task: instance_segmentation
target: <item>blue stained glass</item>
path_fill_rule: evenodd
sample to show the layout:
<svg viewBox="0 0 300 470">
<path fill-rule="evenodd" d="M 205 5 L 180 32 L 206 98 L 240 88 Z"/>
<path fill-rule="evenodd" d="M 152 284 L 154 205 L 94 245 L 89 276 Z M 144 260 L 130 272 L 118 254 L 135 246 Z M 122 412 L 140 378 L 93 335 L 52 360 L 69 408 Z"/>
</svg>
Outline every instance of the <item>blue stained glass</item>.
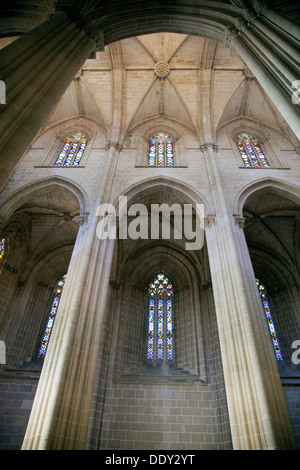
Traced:
<svg viewBox="0 0 300 470">
<path fill-rule="evenodd" d="M 151 362 L 155 360 L 159 363 L 166 361 L 172 361 L 173 357 L 173 289 L 172 285 L 167 278 L 163 274 L 159 274 L 149 285 L 149 299 L 148 322 L 148 338 L 147 359 Z"/>
<path fill-rule="evenodd" d="M 243 145 L 242 142 L 238 141 L 238 148 L 242 158 L 245 166 L 247 167 L 251 167 L 251 164 L 247 154 Z"/>
<path fill-rule="evenodd" d="M 265 156 L 262 151 L 262 150 L 259 145 L 258 142 L 254 142 L 253 144 L 255 149 L 255 151 L 260 161 L 262 166 L 265 167 L 269 167 L 269 165 Z"/>
<path fill-rule="evenodd" d="M 258 168 L 260 167 L 269 168 L 270 166 L 258 142 L 251 140 L 253 139 L 245 134 L 239 137 L 241 138 L 237 142 L 237 146 L 244 163 L 245 167 L 254 167 Z"/>
<path fill-rule="evenodd" d="M 277 335 L 272 317 L 266 290 L 264 286 L 260 282 L 257 278 L 256 282 L 261 298 L 269 328 L 272 341 L 275 354 L 278 363 L 279 363 L 283 364 L 284 362 Z"/>
<path fill-rule="evenodd" d="M 166 142 L 151 140 L 149 144 L 148 163 L 149 166 L 156 166 L 161 167 L 170 166 L 174 166 L 174 158 L 173 145 L 171 141 Z"/>
<path fill-rule="evenodd" d="M 66 276 L 62 276 L 64 277 L 58 282 L 56 289 L 55 295 L 53 300 L 52 303 L 47 322 L 46 328 L 44 332 L 43 336 L 38 355 L 38 357 L 44 358 L 46 353 L 55 319 L 57 311 L 61 296 L 62 291 L 65 281 Z"/>
<path fill-rule="evenodd" d="M 0 260 L 3 260 L 4 257 L 6 252 L 6 243 L 5 238 L 1 238 L 3 239 L 0 239 Z"/>
<path fill-rule="evenodd" d="M 56 161 L 54 166 L 61 166 L 63 163 L 69 151 L 71 144 L 70 140 L 67 140 L 62 149 Z"/>
<path fill-rule="evenodd" d="M 64 145 L 54 165 L 55 166 L 60 167 L 64 166 L 65 167 L 75 167 L 79 165 L 83 156 L 85 150 L 87 145 L 87 140 L 80 141 L 76 141 L 72 142 L 69 138 Z"/>
<path fill-rule="evenodd" d="M 79 142 L 74 142 L 72 145 L 72 146 L 64 163 L 64 166 L 71 166 L 71 165 L 76 154 L 77 150 L 79 146 Z"/>
</svg>

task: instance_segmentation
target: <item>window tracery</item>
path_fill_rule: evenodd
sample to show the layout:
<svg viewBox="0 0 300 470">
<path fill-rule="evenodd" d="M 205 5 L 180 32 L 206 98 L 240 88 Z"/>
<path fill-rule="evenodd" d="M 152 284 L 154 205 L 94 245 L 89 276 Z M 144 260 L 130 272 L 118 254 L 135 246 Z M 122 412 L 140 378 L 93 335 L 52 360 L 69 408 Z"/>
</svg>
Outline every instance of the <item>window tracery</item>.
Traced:
<svg viewBox="0 0 300 470">
<path fill-rule="evenodd" d="M 269 168 L 270 166 L 265 155 L 262 150 L 259 141 L 255 138 L 249 135 L 244 133 L 239 135 L 236 142 L 241 157 L 245 167 L 254 168 Z"/>
<path fill-rule="evenodd" d="M 158 274 L 149 285 L 148 323 L 147 359 L 148 363 L 156 364 L 171 363 L 173 360 L 174 351 L 173 324 L 173 288 L 167 277 L 162 274 Z"/>
<path fill-rule="evenodd" d="M 87 139 L 82 133 L 77 133 L 71 138 L 66 139 L 66 140 L 54 164 L 55 167 L 75 167 L 79 166 L 85 151 L 87 144 Z"/>
<path fill-rule="evenodd" d="M 167 167 L 174 166 L 174 154 L 173 143 L 172 139 L 167 133 L 160 132 L 152 136 L 149 140 L 148 162 L 148 166 L 155 167 Z"/>
</svg>

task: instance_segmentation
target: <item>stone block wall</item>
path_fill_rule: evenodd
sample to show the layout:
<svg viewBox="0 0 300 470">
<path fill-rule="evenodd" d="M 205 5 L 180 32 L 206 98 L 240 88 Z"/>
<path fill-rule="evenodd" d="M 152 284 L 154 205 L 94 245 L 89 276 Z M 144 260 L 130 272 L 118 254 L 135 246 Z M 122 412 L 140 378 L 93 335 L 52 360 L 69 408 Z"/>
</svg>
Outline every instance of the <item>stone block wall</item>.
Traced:
<svg viewBox="0 0 300 470">
<path fill-rule="evenodd" d="M 224 410 L 221 417 L 218 413 L 218 404 L 216 407 L 215 394 L 212 385 L 192 384 L 140 384 L 113 382 L 107 393 L 102 436 L 101 449 L 161 450 L 190 450 L 194 449 L 205 450 L 231 449 L 230 435 L 228 427 L 223 425 L 222 421 L 226 414 Z"/>
<path fill-rule="evenodd" d="M 22 444 L 33 402 L 38 383 L 38 376 L 36 372 L 33 374 L 14 371 L 0 371 L 0 405 L 1 409 L 0 418 L 0 450 L 20 450 Z"/>
</svg>

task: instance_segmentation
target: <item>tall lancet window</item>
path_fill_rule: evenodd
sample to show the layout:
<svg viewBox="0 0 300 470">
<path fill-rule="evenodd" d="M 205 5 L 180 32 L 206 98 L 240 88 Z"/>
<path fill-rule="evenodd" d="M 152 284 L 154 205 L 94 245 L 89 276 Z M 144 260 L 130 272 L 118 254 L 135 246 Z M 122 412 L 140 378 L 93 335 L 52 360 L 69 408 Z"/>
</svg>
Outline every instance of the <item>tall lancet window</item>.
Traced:
<svg viewBox="0 0 300 470">
<path fill-rule="evenodd" d="M 151 137 L 149 140 L 148 165 L 152 167 L 167 167 L 174 166 L 174 155 L 172 138 L 168 135 L 161 132 Z"/>
<path fill-rule="evenodd" d="M 0 241 L 0 261 L 4 261 L 5 258 L 7 253 L 7 243 L 5 238 L 1 238 Z"/>
<path fill-rule="evenodd" d="M 273 320 L 271 313 L 270 305 L 269 302 L 266 289 L 264 285 L 258 280 L 260 279 L 256 279 L 256 283 L 258 288 L 259 294 L 260 294 L 266 317 L 268 324 L 272 341 L 275 354 L 277 361 L 280 365 L 284 363 L 282 353 L 280 348 L 278 339 Z"/>
<path fill-rule="evenodd" d="M 237 146 L 243 162 L 245 167 L 264 168 L 269 168 L 270 166 L 265 155 L 262 150 L 258 140 L 246 134 L 241 134 L 237 139 Z"/>
<path fill-rule="evenodd" d="M 80 133 L 79 133 L 68 139 L 67 138 L 54 164 L 55 167 L 75 167 L 79 166 L 85 151 L 87 144 L 87 138 Z"/>
<path fill-rule="evenodd" d="M 174 354 L 173 320 L 173 288 L 167 277 L 162 274 L 158 274 L 152 281 L 149 286 L 148 320 L 148 333 L 147 356 L 147 362 L 156 365 L 163 364 L 172 363 Z"/>
<path fill-rule="evenodd" d="M 61 296 L 63 288 L 65 283 L 66 275 L 64 275 L 61 280 L 57 284 L 55 291 L 54 296 L 48 317 L 46 326 L 38 353 L 38 357 L 44 358 L 47 350 L 51 334 L 56 316 L 57 311 Z"/>
</svg>

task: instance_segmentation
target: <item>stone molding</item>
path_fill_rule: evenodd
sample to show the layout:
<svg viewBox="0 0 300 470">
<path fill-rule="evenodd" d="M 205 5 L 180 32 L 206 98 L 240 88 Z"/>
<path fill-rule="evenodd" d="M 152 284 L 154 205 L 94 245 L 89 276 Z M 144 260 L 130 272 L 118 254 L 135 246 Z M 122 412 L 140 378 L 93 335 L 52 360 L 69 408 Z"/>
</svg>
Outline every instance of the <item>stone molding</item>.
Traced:
<svg viewBox="0 0 300 470">
<path fill-rule="evenodd" d="M 88 222 L 89 213 L 84 213 L 82 214 L 81 214 L 72 218 L 72 221 L 77 224 L 77 225 L 81 227 L 82 226 L 86 225 Z"/>
<path fill-rule="evenodd" d="M 207 142 L 201 145 L 200 146 L 200 150 L 203 152 L 207 151 L 210 148 L 216 152 L 217 152 L 218 148 L 218 145 L 213 142 Z"/>
</svg>

